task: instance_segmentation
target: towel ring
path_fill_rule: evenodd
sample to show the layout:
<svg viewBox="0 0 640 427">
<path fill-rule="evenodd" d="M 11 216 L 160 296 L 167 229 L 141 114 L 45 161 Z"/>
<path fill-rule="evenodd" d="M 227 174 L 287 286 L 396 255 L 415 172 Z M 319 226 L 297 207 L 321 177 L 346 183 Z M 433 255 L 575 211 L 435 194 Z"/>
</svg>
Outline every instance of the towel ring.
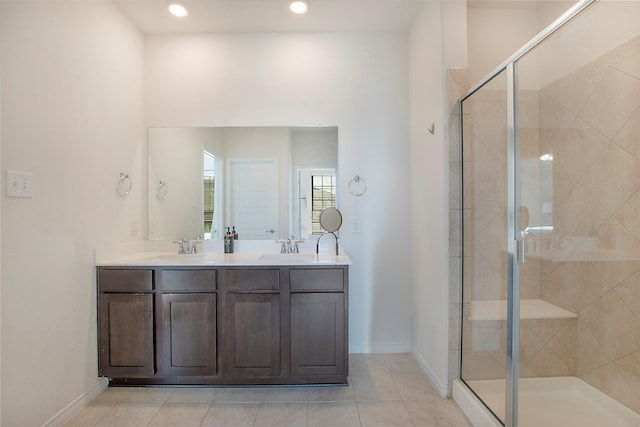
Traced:
<svg viewBox="0 0 640 427">
<path fill-rule="evenodd" d="M 168 190 L 167 183 L 163 181 L 160 181 L 157 190 L 156 195 L 159 200 L 163 200 L 167 198 Z"/>
<path fill-rule="evenodd" d="M 132 188 L 132 181 L 128 174 L 120 173 L 120 179 L 119 179 L 116 187 L 116 191 L 119 196 L 123 197 L 127 196 L 130 192 Z"/>
<path fill-rule="evenodd" d="M 354 175 L 356 176 L 350 180 L 348 187 L 349 191 L 352 195 L 357 197 L 361 196 L 367 192 L 367 186 L 365 182 L 359 175 Z"/>
</svg>

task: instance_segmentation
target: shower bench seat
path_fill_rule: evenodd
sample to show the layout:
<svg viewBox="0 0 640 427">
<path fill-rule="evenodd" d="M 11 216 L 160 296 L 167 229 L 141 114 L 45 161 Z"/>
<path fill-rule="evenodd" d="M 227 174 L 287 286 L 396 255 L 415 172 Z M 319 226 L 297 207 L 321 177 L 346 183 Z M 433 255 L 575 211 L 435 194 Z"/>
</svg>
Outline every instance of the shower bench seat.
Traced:
<svg viewBox="0 0 640 427">
<path fill-rule="evenodd" d="M 520 301 L 520 319 L 565 319 L 578 318 L 577 314 L 550 303 L 541 299 L 524 299 Z M 473 321 L 506 320 L 507 316 L 507 305 L 506 300 L 476 300 L 471 302 L 471 308 L 468 320 Z"/>
</svg>

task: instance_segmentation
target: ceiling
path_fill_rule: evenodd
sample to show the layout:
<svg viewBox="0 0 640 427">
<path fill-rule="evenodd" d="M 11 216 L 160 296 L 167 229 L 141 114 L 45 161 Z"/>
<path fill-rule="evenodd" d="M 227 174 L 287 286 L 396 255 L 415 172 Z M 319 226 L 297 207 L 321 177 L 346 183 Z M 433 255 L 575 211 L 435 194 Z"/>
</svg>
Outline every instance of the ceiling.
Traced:
<svg viewBox="0 0 640 427">
<path fill-rule="evenodd" d="M 186 18 L 175 18 L 167 12 L 167 0 L 113 0 L 142 32 L 148 34 L 179 33 L 244 32 L 327 32 L 350 31 L 382 31 L 405 32 L 409 30 L 420 9 L 426 0 L 308 0 L 309 10 L 305 15 L 295 15 L 288 10 L 289 0 L 183 0 L 190 12 Z"/>
</svg>

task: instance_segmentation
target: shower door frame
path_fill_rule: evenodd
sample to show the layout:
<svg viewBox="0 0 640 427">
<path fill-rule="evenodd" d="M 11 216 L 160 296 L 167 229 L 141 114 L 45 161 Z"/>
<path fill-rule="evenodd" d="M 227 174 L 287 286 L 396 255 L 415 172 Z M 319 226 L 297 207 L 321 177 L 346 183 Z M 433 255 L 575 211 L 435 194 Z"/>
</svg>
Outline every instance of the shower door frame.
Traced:
<svg viewBox="0 0 640 427">
<path fill-rule="evenodd" d="M 520 212 L 516 207 L 520 205 L 520 145 L 518 121 L 518 61 L 529 52 L 573 19 L 600 0 L 580 0 L 502 64 L 491 72 L 458 100 L 460 110 L 463 114 L 462 103 L 483 87 L 502 72 L 506 73 L 506 89 L 507 159 L 507 315 L 505 398 L 505 418 L 504 422 L 506 427 L 518 427 L 519 340 L 520 304 L 519 265 L 526 262 L 526 241 L 520 234 Z M 459 134 L 463 137 L 464 117 L 460 122 Z M 460 355 L 460 367 L 463 363 L 461 349 Z M 470 390 L 474 391 L 464 380 L 460 378 Z M 464 258 L 464 245 L 462 245 L 463 256 Z M 463 348 L 461 335 L 461 348 Z"/>
</svg>

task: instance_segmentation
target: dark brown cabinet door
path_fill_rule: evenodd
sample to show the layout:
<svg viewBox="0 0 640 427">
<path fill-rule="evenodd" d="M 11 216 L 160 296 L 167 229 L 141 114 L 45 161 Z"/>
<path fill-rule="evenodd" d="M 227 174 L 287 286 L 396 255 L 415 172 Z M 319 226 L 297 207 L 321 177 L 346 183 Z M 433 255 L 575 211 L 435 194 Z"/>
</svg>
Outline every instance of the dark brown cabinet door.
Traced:
<svg viewBox="0 0 640 427">
<path fill-rule="evenodd" d="M 346 375 L 346 360 L 345 295 L 341 293 L 292 293 L 290 301 L 291 331 L 291 375 Z"/>
<path fill-rule="evenodd" d="M 162 294 L 163 344 L 163 358 L 162 373 L 166 375 L 176 375 L 211 376 L 216 374 L 216 362 L 217 358 L 216 347 L 216 294 L 198 294 Z"/>
<path fill-rule="evenodd" d="M 100 375 L 112 377 L 141 377 L 153 375 L 155 370 L 154 357 L 153 324 L 153 294 L 102 294 L 99 299 L 100 353 L 99 357 L 100 367 Z"/>
<path fill-rule="evenodd" d="M 226 293 L 226 308 L 224 339 L 225 376 L 232 377 L 263 377 L 280 375 L 280 303 L 279 294 L 269 293 Z"/>
</svg>

